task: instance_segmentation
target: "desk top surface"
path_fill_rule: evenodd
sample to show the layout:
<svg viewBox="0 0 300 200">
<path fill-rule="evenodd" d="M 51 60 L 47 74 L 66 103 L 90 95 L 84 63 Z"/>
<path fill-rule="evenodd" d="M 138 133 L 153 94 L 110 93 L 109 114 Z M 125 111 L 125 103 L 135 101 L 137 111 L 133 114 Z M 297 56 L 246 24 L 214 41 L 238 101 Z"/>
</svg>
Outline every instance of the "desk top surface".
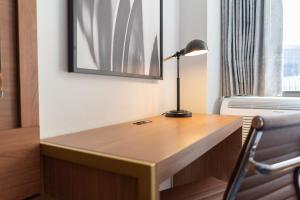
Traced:
<svg viewBox="0 0 300 200">
<path fill-rule="evenodd" d="M 188 150 L 196 150 L 197 146 L 197 153 L 203 149 L 203 153 L 222 141 L 242 126 L 242 121 L 240 117 L 228 116 L 206 115 L 196 114 L 191 118 L 168 118 L 161 116 L 149 118 L 152 123 L 140 125 L 134 125 L 133 122 L 120 124 L 62 136 L 46 139 L 42 141 L 42 145 L 57 145 L 62 147 L 66 147 L 103 154 L 115 156 L 158 164 L 174 156 L 180 152 Z M 192 149 L 193 145 L 196 148 Z"/>
</svg>

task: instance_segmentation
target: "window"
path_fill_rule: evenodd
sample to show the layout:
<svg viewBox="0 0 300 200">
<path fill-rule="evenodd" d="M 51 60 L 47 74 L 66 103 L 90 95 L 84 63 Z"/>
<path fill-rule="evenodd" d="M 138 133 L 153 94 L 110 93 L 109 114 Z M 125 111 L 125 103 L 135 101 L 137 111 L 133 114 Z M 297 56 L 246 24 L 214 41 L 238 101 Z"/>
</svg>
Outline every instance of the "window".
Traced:
<svg viewBox="0 0 300 200">
<path fill-rule="evenodd" d="M 299 22 L 300 16 L 300 0 L 283 0 L 283 35 L 284 57 L 283 82 L 283 92 L 300 92 L 300 26 Z"/>
</svg>

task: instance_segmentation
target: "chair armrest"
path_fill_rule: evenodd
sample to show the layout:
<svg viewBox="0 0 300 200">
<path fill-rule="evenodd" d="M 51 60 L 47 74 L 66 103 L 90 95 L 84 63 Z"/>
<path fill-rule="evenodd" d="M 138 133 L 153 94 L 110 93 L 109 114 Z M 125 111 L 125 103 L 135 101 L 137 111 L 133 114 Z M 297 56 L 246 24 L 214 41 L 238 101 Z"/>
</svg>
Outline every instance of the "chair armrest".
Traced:
<svg viewBox="0 0 300 200">
<path fill-rule="evenodd" d="M 274 164 L 271 164 L 271 165 L 258 162 L 253 159 L 255 158 L 250 158 L 249 161 L 254 167 L 256 171 L 263 175 L 267 175 L 285 171 L 298 167 L 300 167 L 300 157 L 296 157 L 296 158 Z"/>
</svg>

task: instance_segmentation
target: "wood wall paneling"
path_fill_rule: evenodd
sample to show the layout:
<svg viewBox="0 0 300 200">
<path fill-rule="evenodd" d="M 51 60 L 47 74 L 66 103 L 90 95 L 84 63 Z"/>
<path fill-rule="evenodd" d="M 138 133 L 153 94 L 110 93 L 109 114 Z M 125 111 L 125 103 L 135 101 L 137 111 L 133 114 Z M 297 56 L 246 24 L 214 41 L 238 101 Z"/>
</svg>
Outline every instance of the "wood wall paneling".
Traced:
<svg viewBox="0 0 300 200">
<path fill-rule="evenodd" d="M 0 199 L 6 200 L 15 199 L 22 199 L 30 196 L 39 192 L 40 186 L 40 165 L 39 142 L 38 136 L 39 136 L 39 128 L 23 128 L 21 129 L 14 129 L 0 132 Z"/>
<path fill-rule="evenodd" d="M 22 127 L 27 127 L 38 126 L 39 122 L 38 87 L 38 75 L 37 52 L 37 29 L 36 6 L 36 0 L 18 0 L 18 12 L 19 16 L 18 20 L 19 36 L 19 52 L 20 74 L 20 92 L 21 114 L 21 123 Z"/>
<path fill-rule="evenodd" d="M 3 83 L 4 97 L 0 99 L 0 130 L 10 129 L 18 127 L 20 123 L 19 112 L 19 96 L 18 63 L 18 50 L 17 23 L 17 5 L 16 1 L 12 0 L 0 0 L 0 29 L 1 51 L 1 60 Z"/>
<path fill-rule="evenodd" d="M 0 27 L 1 49 L 1 61 L 3 74 L 4 92 L 4 98 L 0 98 L 0 200 L 15 200 L 24 199 L 40 192 L 40 151 L 39 147 L 40 139 L 39 135 L 38 106 L 38 80 L 37 65 L 36 10 L 36 0 L 0 0 Z"/>
</svg>

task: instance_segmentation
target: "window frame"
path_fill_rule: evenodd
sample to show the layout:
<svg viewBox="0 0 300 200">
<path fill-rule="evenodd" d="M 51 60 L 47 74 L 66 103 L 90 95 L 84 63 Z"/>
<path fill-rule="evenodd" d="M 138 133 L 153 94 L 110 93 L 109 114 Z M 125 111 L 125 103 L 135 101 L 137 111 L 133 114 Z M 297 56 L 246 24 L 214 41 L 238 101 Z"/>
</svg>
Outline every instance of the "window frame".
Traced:
<svg viewBox="0 0 300 200">
<path fill-rule="evenodd" d="M 300 91 L 282 91 L 282 97 L 300 97 Z"/>
</svg>

